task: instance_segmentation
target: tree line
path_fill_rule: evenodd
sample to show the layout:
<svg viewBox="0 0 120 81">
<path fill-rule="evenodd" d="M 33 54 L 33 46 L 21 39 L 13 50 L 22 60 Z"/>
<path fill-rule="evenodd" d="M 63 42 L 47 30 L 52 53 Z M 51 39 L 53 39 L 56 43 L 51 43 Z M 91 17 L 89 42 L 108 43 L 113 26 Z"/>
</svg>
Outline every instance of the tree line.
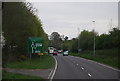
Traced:
<svg viewBox="0 0 120 81">
<path fill-rule="evenodd" d="M 37 10 L 36 9 L 32 7 L 31 3 L 25 2 L 3 2 L 2 13 L 2 29 L 5 42 L 5 44 L 3 48 L 3 62 L 7 62 L 13 60 L 17 60 L 28 56 L 28 37 L 42 37 L 44 40 L 45 49 L 47 49 L 48 45 L 48 39 L 47 35 L 44 31 L 42 26 L 42 22 L 41 21 L 36 14 Z"/>
<path fill-rule="evenodd" d="M 117 28 L 112 28 L 114 29 L 110 30 L 108 34 L 103 34 L 99 35 L 97 32 L 94 33 L 94 31 L 83 30 L 79 35 L 77 39 L 76 37 L 72 45 L 71 50 L 73 52 L 78 52 L 78 48 L 84 51 L 85 50 L 93 50 L 94 40 L 94 35 L 95 35 L 95 44 L 96 50 L 107 49 L 118 48 L 119 44 L 119 42 L 118 38 L 120 34 L 120 30 Z M 79 41 L 79 45 L 78 47 L 78 43 Z"/>
<path fill-rule="evenodd" d="M 94 36 L 95 38 L 95 49 L 98 50 L 106 49 L 110 49 L 114 48 L 117 49 L 119 45 L 119 39 L 120 31 L 117 27 L 112 29 L 111 29 L 108 34 L 103 34 L 99 35 L 96 31 L 95 33 L 94 30 L 90 31 L 86 30 L 83 30 L 79 35 L 79 36 L 70 40 L 69 41 L 67 36 L 66 36 L 62 39 L 61 35 L 57 32 L 53 32 L 51 35 L 50 44 L 49 42 L 50 46 L 52 46 L 58 49 L 63 49 L 63 51 L 64 51 L 68 50 L 72 52 L 76 52 L 77 54 L 79 48 L 81 52 L 82 51 L 87 50 L 92 50 L 94 49 L 93 45 L 94 47 Z"/>
</svg>

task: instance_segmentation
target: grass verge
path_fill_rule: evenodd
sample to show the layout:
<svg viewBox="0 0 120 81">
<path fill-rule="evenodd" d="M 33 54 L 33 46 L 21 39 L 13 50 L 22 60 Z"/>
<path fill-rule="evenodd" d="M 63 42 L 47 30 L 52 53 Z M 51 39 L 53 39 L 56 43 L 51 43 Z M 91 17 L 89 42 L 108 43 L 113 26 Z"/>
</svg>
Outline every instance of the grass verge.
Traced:
<svg viewBox="0 0 120 81">
<path fill-rule="evenodd" d="M 3 81 L 5 79 L 14 79 L 11 81 L 15 81 L 15 79 L 38 79 L 43 81 L 44 79 L 40 77 L 35 76 L 23 75 L 24 74 L 13 73 L 4 71 L 2 72 L 3 78 L 2 76 Z"/>
<path fill-rule="evenodd" d="M 13 68 L 24 69 L 48 69 L 53 67 L 55 63 L 55 61 L 53 57 L 47 54 L 44 55 L 40 57 L 42 58 L 32 58 L 30 61 L 29 59 L 25 61 L 15 62 L 10 63 L 5 65 L 5 67 L 9 68 Z"/>
<path fill-rule="evenodd" d="M 105 50 L 96 50 L 96 54 L 97 55 L 93 56 L 93 51 L 89 50 L 84 51 L 79 54 L 75 53 L 70 53 L 70 55 L 76 56 L 88 59 L 102 63 L 116 68 L 118 69 L 120 67 L 118 63 L 118 50 L 116 49 L 107 49 Z"/>
</svg>

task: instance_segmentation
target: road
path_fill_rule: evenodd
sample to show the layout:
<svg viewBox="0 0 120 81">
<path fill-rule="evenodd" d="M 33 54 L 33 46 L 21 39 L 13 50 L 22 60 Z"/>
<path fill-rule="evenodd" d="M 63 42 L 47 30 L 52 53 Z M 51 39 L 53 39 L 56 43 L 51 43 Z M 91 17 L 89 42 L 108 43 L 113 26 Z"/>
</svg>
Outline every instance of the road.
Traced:
<svg viewBox="0 0 120 81">
<path fill-rule="evenodd" d="M 56 58 L 57 62 L 57 68 L 54 76 L 53 79 L 118 79 L 118 71 L 105 66 L 100 64 L 96 62 L 95 62 L 85 59 L 79 57 L 69 56 L 71 55 L 67 56 L 63 56 L 62 54 L 58 54 L 58 56 L 53 56 Z"/>
</svg>

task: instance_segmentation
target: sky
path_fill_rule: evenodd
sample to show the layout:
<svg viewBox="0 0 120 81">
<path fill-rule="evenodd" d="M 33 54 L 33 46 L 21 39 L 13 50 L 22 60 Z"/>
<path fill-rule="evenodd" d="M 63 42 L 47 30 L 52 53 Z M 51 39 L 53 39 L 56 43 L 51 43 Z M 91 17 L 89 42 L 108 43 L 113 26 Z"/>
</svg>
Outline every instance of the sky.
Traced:
<svg viewBox="0 0 120 81">
<path fill-rule="evenodd" d="M 69 37 L 69 39 L 76 38 L 81 31 L 86 30 L 90 31 L 94 29 L 95 28 L 95 31 L 99 33 L 97 34 L 108 33 L 109 29 L 118 26 L 118 3 L 116 2 L 31 2 L 33 7 L 37 9 L 38 10 L 37 13 L 36 13 L 42 22 L 44 31 L 49 35 L 53 32 L 57 32 L 61 35 L 64 35 Z M 93 21 L 95 21 L 95 23 L 92 22 Z M 93 25 L 95 24 L 95 26 Z"/>
</svg>

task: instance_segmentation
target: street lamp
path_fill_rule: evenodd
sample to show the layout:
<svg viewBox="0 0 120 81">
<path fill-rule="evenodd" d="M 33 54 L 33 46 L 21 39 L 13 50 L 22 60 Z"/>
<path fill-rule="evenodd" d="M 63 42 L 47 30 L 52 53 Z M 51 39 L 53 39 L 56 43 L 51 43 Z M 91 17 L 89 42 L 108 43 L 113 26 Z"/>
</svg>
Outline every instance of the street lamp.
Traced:
<svg viewBox="0 0 120 81">
<path fill-rule="evenodd" d="M 94 32 L 94 47 L 93 45 L 94 51 L 93 56 L 95 56 L 95 21 L 92 21 L 94 25 L 94 30 L 93 28 Z"/>
<path fill-rule="evenodd" d="M 78 27 L 78 53 L 79 55 L 79 50 L 80 49 L 79 46 L 80 48 L 79 44 L 80 46 L 79 39 L 80 34 L 79 36 L 80 30 Z"/>
</svg>

